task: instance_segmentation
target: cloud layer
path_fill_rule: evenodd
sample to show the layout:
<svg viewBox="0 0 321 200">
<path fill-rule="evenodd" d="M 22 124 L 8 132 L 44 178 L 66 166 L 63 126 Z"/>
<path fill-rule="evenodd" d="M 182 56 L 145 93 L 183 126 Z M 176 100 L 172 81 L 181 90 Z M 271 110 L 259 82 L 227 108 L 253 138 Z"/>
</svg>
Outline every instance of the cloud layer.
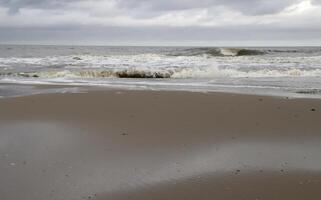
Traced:
<svg viewBox="0 0 321 200">
<path fill-rule="evenodd" d="M 138 31 L 143 35 L 156 34 L 155 30 L 162 30 L 166 35 L 166 30 L 175 35 L 176 40 L 202 40 L 206 39 L 213 40 L 213 32 L 227 35 L 226 40 L 242 38 L 237 34 L 246 35 L 255 31 L 260 35 L 248 39 L 257 40 L 267 38 L 283 39 L 288 33 L 290 38 L 298 40 L 321 39 L 315 33 L 320 33 L 321 21 L 321 0 L 315 0 L 245 0 L 241 1 L 237 0 L 156 0 L 0 0 L 0 42 L 10 40 L 10 31 L 16 35 L 17 29 L 26 31 L 37 30 L 44 32 L 57 31 L 67 31 L 71 29 L 77 29 L 89 34 L 96 34 L 102 30 L 109 30 L 114 31 L 118 29 L 121 34 L 127 30 Z M 188 33 L 193 32 L 190 36 L 181 37 L 184 31 Z M 232 30 L 239 31 L 233 35 L 225 33 Z M 139 40 L 132 37 L 128 32 L 127 39 Z M 114 37 L 109 36 L 109 40 L 119 37 L 116 33 Z M 164 40 L 167 40 L 168 36 L 164 36 Z M 195 34 L 200 36 L 195 38 Z"/>
</svg>

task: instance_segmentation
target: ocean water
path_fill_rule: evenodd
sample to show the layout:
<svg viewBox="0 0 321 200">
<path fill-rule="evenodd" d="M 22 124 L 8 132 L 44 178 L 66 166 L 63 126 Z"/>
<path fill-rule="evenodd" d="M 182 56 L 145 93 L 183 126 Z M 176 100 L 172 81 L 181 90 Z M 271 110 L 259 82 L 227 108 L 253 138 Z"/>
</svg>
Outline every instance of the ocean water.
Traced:
<svg viewBox="0 0 321 200">
<path fill-rule="evenodd" d="M 321 47 L 262 47 L 258 48 L 222 47 L 115 47 L 71 46 L 0 45 L 0 96 L 4 97 L 9 96 L 25 95 L 43 92 L 52 92 L 51 90 L 43 90 L 30 85 L 56 85 L 67 86 L 64 90 L 55 88 L 53 92 L 68 92 L 71 87 L 73 92 L 77 86 L 95 86 L 124 89 L 163 90 L 179 90 L 208 92 L 215 91 L 262 94 L 301 97 L 321 98 Z"/>
</svg>

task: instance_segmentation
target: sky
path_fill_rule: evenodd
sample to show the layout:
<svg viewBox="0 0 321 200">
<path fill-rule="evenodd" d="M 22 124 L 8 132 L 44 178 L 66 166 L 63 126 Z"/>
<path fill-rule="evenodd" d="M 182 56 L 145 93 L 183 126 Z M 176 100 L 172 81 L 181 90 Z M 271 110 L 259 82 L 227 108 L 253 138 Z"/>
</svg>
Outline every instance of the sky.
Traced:
<svg viewBox="0 0 321 200">
<path fill-rule="evenodd" d="M 171 45 L 224 46 L 280 46 L 303 45 L 321 45 L 321 0 L 0 0 L 0 43 L 33 44 L 114 45 Z"/>
</svg>

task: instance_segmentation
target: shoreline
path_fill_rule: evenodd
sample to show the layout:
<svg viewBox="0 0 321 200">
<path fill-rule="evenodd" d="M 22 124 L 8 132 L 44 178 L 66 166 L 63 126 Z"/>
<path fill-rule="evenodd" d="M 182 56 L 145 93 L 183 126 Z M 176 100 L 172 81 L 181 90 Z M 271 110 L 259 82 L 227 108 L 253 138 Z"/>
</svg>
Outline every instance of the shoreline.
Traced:
<svg viewBox="0 0 321 200">
<path fill-rule="evenodd" d="M 63 84 L 40 84 L 8 83 L 0 83 L 0 99 L 11 98 L 15 98 L 19 97 L 30 96 L 43 94 L 47 94 L 72 93 L 79 93 L 101 91 L 99 92 L 110 91 L 135 91 L 139 92 L 143 91 L 148 92 L 172 92 L 201 93 L 216 94 L 214 93 L 223 94 L 232 94 L 250 96 L 257 96 L 277 98 L 305 99 L 321 99 L 321 94 L 318 94 L 320 91 L 316 89 L 311 89 L 310 91 L 284 92 L 286 91 L 278 92 L 272 92 L 268 90 L 264 92 L 264 90 L 247 90 L 249 91 L 233 90 L 220 89 L 214 90 L 195 89 L 161 88 L 156 89 L 152 88 L 143 88 L 135 87 L 131 88 L 124 86 L 111 85 L 107 86 L 101 85 L 93 85 Z M 15 88 L 26 88 L 31 91 L 24 94 L 6 95 L 1 95 L 1 92 L 3 92 L 5 87 L 9 87 L 7 86 Z M 12 90 L 12 88 L 7 88 L 7 90 Z"/>
<path fill-rule="evenodd" d="M 307 197 L 320 198 L 321 174 L 321 133 L 321 99 L 292 99 L 261 96 L 218 93 L 207 93 L 109 90 L 111 91 L 91 91 L 84 93 L 45 94 L 22 97 L 0 99 L 0 177 L 0 192 L 3 199 L 15 199 L 38 200 L 47 199 L 113 199 L 117 200 L 132 199 L 205 199 L 270 199 L 299 200 Z"/>
</svg>

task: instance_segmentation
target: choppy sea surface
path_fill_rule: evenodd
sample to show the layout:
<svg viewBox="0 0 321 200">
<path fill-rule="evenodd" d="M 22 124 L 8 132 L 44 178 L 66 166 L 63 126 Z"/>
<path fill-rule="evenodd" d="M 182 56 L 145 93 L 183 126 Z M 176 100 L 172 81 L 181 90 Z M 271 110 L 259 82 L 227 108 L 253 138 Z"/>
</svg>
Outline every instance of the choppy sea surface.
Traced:
<svg viewBox="0 0 321 200">
<path fill-rule="evenodd" d="M 74 92 L 78 86 L 97 86 L 122 89 L 170 90 L 198 91 L 205 92 L 214 91 L 261 94 L 300 97 L 321 98 L 321 47 L 234 47 L 116 47 L 72 46 L 0 45 L 0 97 L 26 95 L 47 92 Z M 49 90 L 42 90 L 31 85 L 57 85 L 68 86 L 67 88 L 61 87 Z"/>
</svg>

